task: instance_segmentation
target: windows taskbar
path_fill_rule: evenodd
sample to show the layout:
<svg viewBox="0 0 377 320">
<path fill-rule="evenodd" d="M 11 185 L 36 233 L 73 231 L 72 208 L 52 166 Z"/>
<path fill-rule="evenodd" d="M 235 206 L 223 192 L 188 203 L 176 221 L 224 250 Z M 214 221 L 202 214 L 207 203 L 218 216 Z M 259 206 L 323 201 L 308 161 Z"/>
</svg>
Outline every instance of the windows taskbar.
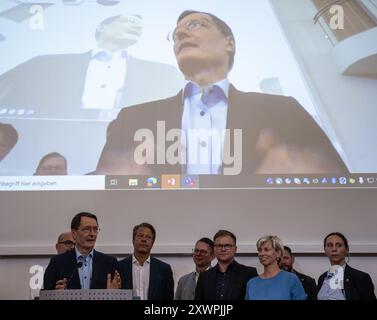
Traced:
<svg viewBox="0 0 377 320">
<path fill-rule="evenodd" d="M 0 191 L 40 191 L 44 190 L 48 191 L 71 190 L 174 190 L 249 189 L 364 189 L 377 188 L 377 173 L 371 174 L 329 175 L 264 175 L 260 174 L 250 175 L 196 175 L 174 174 L 150 175 L 107 175 L 63 176 L 0 176 Z"/>
<path fill-rule="evenodd" d="M 106 189 L 149 190 L 176 190 L 199 189 L 267 189 L 323 189 L 346 188 L 377 188 L 377 174 L 339 175 L 262 175 L 258 174 L 252 175 L 194 175 L 172 174 L 165 174 L 157 176 L 134 175 L 116 176 L 106 176 Z"/>
</svg>

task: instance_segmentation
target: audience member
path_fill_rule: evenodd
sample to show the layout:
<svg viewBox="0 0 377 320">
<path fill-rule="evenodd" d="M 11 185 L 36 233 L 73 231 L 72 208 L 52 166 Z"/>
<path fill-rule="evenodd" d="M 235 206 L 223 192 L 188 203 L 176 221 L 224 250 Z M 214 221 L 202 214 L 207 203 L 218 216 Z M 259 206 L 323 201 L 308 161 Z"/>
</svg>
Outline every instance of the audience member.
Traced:
<svg viewBox="0 0 377 320">
<path fill-rule="evenodd" d="M 257 242 L 258 257 L 264 269 L 262 274 L 248 281 L 246 292 L 246 300 L 305 300 L 307 296 L 299 278 L 293 273 L 281 270 L 279 267 L 279 262 L 283 253 L 283 242 L 276 236 L 270 236 L 261 237 Z"/>
<path fill-rule="evenodd" d="M 232 232 L 225 230 L 219 230 L 214 237 L 214 241 L 215 255 L 218 261 L 217 265 L 206 271 L 200 273 L 195 293 L 195 300 L 239 300 L 244 299 L 246 290 L 246 283 L 251 278 L 257 276 L 257 272 L 255 268 L 242 265 L 235 260 L 235 255 L 237 251 L 236 241 L 236 237 Z"/>
<path fill-rule="evenodd" d="M 174 296 L 174 283 L 172 270 L 170 265 L 162 261 L 151 256 L 150 253 L 156 238 L 156 232 L 154 227 L 148 223 L 142 223 L 133 227 L 133 241 L 134 251 L 132 255 L 119 262 L 119 268 L 122 280 L 122 289 L 132 289 L 134 298 L 144 300 L 173 300 Z"/>
<path fill-rule="evenodd" d="M 376 300 L 373 283 L 369 274 L 353 268 L 349 266 L 346 260 L 349 255 L 349 246 L 346 238 L 341 232 L 333 232 L 324 237 L 324 247 L 325 253 L 329 260 L 331 266 L 329 270 L 320 276 L 318 282 L 318 300 Z"/>
<path fill-rule="evenodd" d="M 293 265 L 295 261 L 295 257 L 292 253 L 291 248 L 287 246 L 284 246 L 284 249 L 279 265 L 281 269 L 290 272 L 292 272 L 297 275 L 297 276 L 300 280 L 307 295 L 307 299 L 310 300 L 316 300 L 317 292 L 317 287 L 316 283 L 314 279 L 304 274 L 300 273 L 293 268 Z"/>
<path fill-rule="evenodd" d="M 194 300 L 195 296 L 195 292 L 196 286 L 198 279 L 200 273 L 207 270 L 211 267 L 211 263 L 214 258 L 214 244 L 212 240 L 208 238 L 202 238 L 197 241 L 193 250 L 193 259 L 195 266 L 195 271 L 192 272 L 183 276 L 179 279 L 178 284 L 175 295 L 175 300 Z"/>
</svg>

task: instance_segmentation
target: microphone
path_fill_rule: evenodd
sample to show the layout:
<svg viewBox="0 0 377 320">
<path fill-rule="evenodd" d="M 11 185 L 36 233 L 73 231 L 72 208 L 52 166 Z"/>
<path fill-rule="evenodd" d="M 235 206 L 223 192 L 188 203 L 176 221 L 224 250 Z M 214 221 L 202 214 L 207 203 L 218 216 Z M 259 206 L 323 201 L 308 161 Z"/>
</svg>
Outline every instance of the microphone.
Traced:
<svg viewBox="0 0 377 320">
<path fill-rule="evenodd" d="M 82 267 L 83 263 L 80 261 L 78 262 L 77 262 L 74 270 L 71 274 L 69 278 L 68 279 L 65 289 L 65 291 L 68 287 L 68 286 L 74 275 L 77 270 L 78 269 Z"/>
</svg>

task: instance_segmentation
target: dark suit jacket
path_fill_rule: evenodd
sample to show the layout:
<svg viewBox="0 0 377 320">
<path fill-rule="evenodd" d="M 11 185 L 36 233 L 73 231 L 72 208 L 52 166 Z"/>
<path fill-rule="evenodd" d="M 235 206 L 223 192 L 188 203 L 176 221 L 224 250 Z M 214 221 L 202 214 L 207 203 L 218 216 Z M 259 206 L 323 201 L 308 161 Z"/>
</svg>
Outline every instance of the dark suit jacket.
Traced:
<svg viewBox="0 0 377 320">
<path fill-rule="evenodd" d="M 244 300 L 246 292 L 246 285 L 248 280 L 258 275 L 257 270 L 253 267 L 248 267 L 238 263 L 235 260 L 231 263 L 233 264 L 233 268 L 231 272 L 227 290 L 225 300 Z M 216 278 L 217 270 L 218 266 L 217 265 L 204 272 L 200 273 L 195 292 L 195 300 L 216 300 Z"/>
<path fill-rule="evenodd" d="M 67 289 L 81 289 L 80 279 L 77 267 L 77 263 L 75 250 L 72 250 L 65 253 L 52 257 L 48 266 L 44 274 L 44 289 L 49 290 L 55 289 L 55 285 L 58 280 L 62 280 L 63 278 L 67 278 L 68 284 Z M 90 289 L 106 289 L 107 279 L 107 274 L 111 273 L 113 278 L 115 270 L 119 270 L 116 258 L 110 256 L 95 250 L 94 249 L 93 260 L 92 279 Z"/>
<path fill-rule="evenodd" d="M 293 98 L 259 93 L 247 93 L 239 91 L 231 85 L 229 91 L 229 98 L 227 120 L 227 129 L 242 129 L 242 174 L 252 174 L 256 172 L 262 160 L 261 156 L 256 149 L 258 139 L 262 131 L 266 129 L 272 130 L 280 139 L 288 144 L 302 148 L 308 148 L 326 156 L 326 163 L 330 165 L 332 173 L 341 172 L 349 172 L 343 162 L 324 133 L 312 118 Z M 167 132 L 171 129 L 180 129 L 183 109 L 182 91 L 176 96 L 166 99 L 143 104 L 122 109 L 117 118 L 109 126 L 107 132 L 107 141 L 98 163 L 96 173 L 101 174 L 132 174 L 133 172 L 127 164 L 133 160 L 133 151 L 139 143 L 134 142 L 134 133 L 141 128 L 150 129 L 154 136 L 156 142 L 157 121 L 165 121 L 165 131 Z M 181 173 L 181 165 L 149 165 L 148 170 L 156 174 L 166 174 Z M 166 149 L 171 145 L 175 142 L 166 142 Z M 230 138 L 232 149 L 233 131 Z"/>
<path fill-rule="evenodd" d="M 6 72 L 0 76 L 0 106 L 11 109 L 31 109 L 35 111 L 32 117 L 45 117 L 84 118 L 97 117 L 98 110 L 81 108 L 87 70 L 92 57 L 92 51 L 83 53 L 48 55 L 38 56 L 23 63 Z M 127 66 L 122 97 L 115 115 L 122 107 L 170 96 L 179 90 L 184 79 L 175 67 L 165 64 L 152 61 L 138 59 L 130 56 L 127 61 Z M 165 80 L 168 85 L 161 85 L 161 79 Z"/>
<path fill-rule="evenodd" d="M 312 278 L 304 274 L 300 273 L 295 270 L 293 272 L 295 273 L 300 280 L 307 295 L 307 300 L 316 300 L 317 298 L 317 287 L 315 279 Z"/>
<path fill-rule="evenodd" d="M 369 274 L 356 269 L 352 268 L 347 264 L 344 271 L 344 288 L 346 300 L 377 300 L 374 292 L 374 287 L 373 283 Z M 318 293 L 322 285 L 327 274 L 327 271 L 319 277 L 318 284 Z"/>
<path fill-rule="evenodd" d="M 148 289 L 148 300 L 173 300 L 174 296 L 174 282 L 172 270 L 170 265 L 158 259 L 151 257 L 150 264 L 149 291 Z M 120 273 L 122 280 L 122 289 L 133 289 L 132 262 L 132 255 L 124 259 L 119 262 L 119 267 Z"/>
</svg>

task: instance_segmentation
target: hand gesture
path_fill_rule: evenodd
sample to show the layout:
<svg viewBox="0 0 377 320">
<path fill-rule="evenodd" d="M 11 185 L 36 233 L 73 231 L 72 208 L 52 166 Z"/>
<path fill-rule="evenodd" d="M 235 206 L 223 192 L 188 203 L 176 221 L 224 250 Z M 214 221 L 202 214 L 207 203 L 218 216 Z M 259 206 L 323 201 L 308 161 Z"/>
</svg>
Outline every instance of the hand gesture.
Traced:
<svg viewBox="0 0 377 320">
<path fill-rule="evenodd" d="M 107 276 L 107 283 L 106 288 L 109 289 L 120 289 L 121 287 L 121 278 L 119 273 L 116 269 L 114 275 L 113 280 L 111 280 L 111 276 L 110 272 Z"/>
<path fill-rule="evenodd" d="M 55 285 L 55 289 L 58 290 L 62 290 L 66 289 L 67 283 L 67 278 L 63 278 L 65 279 L 59 280 L 57 281 Z"/>
</svg>

